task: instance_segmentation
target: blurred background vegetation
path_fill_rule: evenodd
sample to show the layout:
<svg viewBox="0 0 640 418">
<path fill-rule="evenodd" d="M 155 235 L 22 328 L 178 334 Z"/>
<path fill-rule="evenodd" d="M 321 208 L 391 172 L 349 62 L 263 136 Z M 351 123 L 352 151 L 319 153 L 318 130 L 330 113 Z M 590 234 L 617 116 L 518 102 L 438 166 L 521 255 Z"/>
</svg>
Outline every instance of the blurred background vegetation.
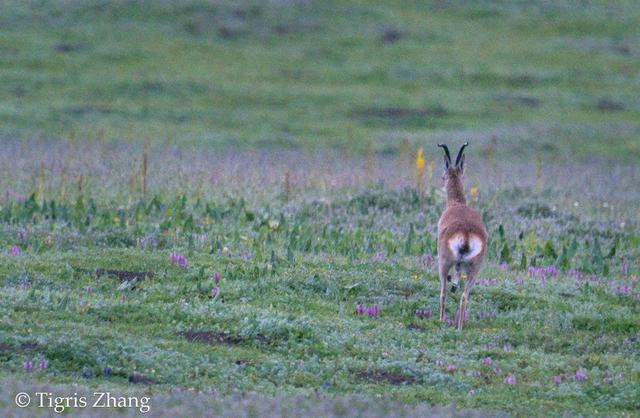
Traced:
<svg viewBox="0 0 640 418">
<path fill-rule="evenodd" d="M 443 138 L 455 141 L 468 139 L 488 149 L 497 144 L 500 156 L 526 159 L 532 150 L 544 155 L 587 160 L 603 158 L 634 162 L 640 155 L 640 3 L 634 1 L 566 0 L 504 1 L 500 0 L 364 1 L 271 0 L 267 1 L 135 0 L 3 0 L 0 9 L 0 138 L 95 139 L 134 142 L 168 143 L 218 149 L 328 148 L 395 153 L 405 144 L 413 145 Z"/>
</svg>

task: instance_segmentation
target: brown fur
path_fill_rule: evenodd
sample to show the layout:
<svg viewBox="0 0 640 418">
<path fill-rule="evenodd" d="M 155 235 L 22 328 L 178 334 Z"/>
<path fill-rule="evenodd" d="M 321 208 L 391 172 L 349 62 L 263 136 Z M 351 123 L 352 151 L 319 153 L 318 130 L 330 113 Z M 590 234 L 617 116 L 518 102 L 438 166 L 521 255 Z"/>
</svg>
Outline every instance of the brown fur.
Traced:
<svg viewBox="0 0 640 418">
<path fill-rule="evenodd" d="M 444 320 L 445 310 L 446 284 L 450 269 L 456 265 L 456 272 L 459 276 L 466 275 L 464 290 L 460 300 L 460 307 L 457 322 L 457 330 L 462 330 L 470 291 L 484 258 L 488 235 L 485 227 L 478 212 L 466 206 L 462 178 L 462 166 L 447 167 L 444 175 L 447 198 L 446 209 L 442 214 L 438 223 L 438 253 L 439 273 L 441 285 L 440 290 L 440 320 Z M 458 253 L 454 253 L 451 248 L 453 241 L 457 245 Z M 467 259 L 463 258 L 472 254 L 474 249 L 478 253 Z M 481 249 L 476 248 L 481 243 Z"/>
</svg>

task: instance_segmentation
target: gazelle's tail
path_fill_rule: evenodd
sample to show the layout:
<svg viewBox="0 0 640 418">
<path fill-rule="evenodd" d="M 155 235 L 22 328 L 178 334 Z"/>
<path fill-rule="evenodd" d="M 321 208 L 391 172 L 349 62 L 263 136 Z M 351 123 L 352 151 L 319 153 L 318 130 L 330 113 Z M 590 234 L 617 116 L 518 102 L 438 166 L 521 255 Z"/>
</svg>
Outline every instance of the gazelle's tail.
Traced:
<svg viewBox="0 0 640 418">
<path fill-rule="evenodd" d="M 449 248 L 458 262 L 468 261 L 480 253 L 483 249 L 483 244 L 481 238 L 474 234 L 456 233 L 448 241 Z"/>
</svg>

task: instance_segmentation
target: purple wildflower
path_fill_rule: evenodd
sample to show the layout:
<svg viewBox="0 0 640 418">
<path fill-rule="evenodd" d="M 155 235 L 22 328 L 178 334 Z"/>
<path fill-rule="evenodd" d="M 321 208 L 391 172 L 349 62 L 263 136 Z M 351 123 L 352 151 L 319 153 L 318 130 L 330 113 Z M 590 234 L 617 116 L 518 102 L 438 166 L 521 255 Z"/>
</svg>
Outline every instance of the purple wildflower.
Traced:
<svg viewBox="0 0 640 418">
<path fill-rule="evenodd" d="M 383 252 L 376 252 L 372 258 L 372 261 L 375 262 L 383 262 L 386 258 L 386 254 Z"/>
<path fill-rule="evenodd" d="M 186 270 L 188 270 L 189 266 L 188 262 L 185 256 L 183 255 L 179 255 L 178 258 L 177 264 L 182 268 Z"/>
<path fill-rule="evenodd" d="M 604 382 L 602 383 L 611 383 L 613 380 L 613 378 L 609 376 L 605 377 L 604 377 L 602 381 Z"/>
<path fill-rule="evenodd" d="M 558 375 L 556 375 L 552 377 L 552 380 L 554 384 L 559 385 L 562 383 L 562 376 Z"/>
<path fill-rule="evenodd" d="M 451 373 L 455 372 L 457 369 L 457 367 L 453 364 L 449 364 L 447 367 L 447 371 Z"/>
<path fill-rule="evenodd" d="M 212 274 L 212 278 L 214 282 L 216 285 L 219 284 L 221 277 L 220 273 L 218 271 L 214 271 Z"/>
<path fill-rule="evenodd" d="M 482 359 L 482 364 L 485 365 L 491 365 L 492 363 L 492 359 L 489 357 L 485 357 L 487 358 Z"/>
<path fill-rule="evenodd" d="M 574 279 L 575 279 L 576 282 L 580 282 L 582 279 L 582 273 L 574 269 L 572 269 L 567 272 L 567 274 L 568 276 Z"/>
<path fill-rule="evenodd" d="M 629 273 L 629 266 L 627 262 L 623 262 L 621 265 L 621 271 L 622 275 L 627 276 Z"/>
<path fill-rule="evenodd" d="M 369 316 L 374 317 L 378 316 L 379 312 L 379 308 L 378 305 L 375 305 L 367 307 L 367 312 Z"/>
<path fill-rule="evenodd" d="M 177 253 L 175 252 L 171 252 L 169 256 L 169 258 L 170 262 L 174 264 L 178 262 L 178 257 L 179 257 Z"/>
<path fill-rule="evenodd" d="M 500 267 L 501 270 L 508 270 L 509 268 L 509 264 L 506 262 L 502 262 L 499 267 Z"/>
<path fill-rule="evenodd" d="M 558 271 L 556 266 L 551 265 L 551 266 L 542 267 L 538 267 L 532 266 L 528 267 L 528 274 L 532 277 L 539 278 L 543 283 L 545 279 L 552 277 L 557 277 Z"/>
<path fill-rule="evenodd" d="M 33 369 L 33 363 L 31 360 L 27 360 L 23 362 L 23 369 L 27 372 L 31 372 Z"/>
<path fill-rule="evenodd" d="M 16 193 L 14 196 L 16 201 L 21 203 L 26 201 L 26 195 Z"/>
<path fill-rule="evenodd" d="M 625 295 L 630 293 L 631 289 L 628 285 L 622 285 L 624 286 L 619 286 L 615 287 L 612 289 L 612 293 L 616 295 Z"/>
<path fill-rule="evenodd" d="M 494 369 L 494 373 L 496 374 L 500 374 L 502 372 L 501 368 L 497 367 L 495 368 Z"/>
<path fill-rule="evenodd" d="M 220 287 L 216 286 L 212 288 L 211 294 L 211 298 L 215 299 L 217 296 L 219 292 L 219 288 Z"/>
<path fill-rule="evenodd" d="M 576 381 L 585 381 L 587 378 L 587 376 L 585 372 L 580 369 L 575 372 L 574 379 Z"/>
<path fill-rule="evenodd" d="M 108 376 L 110 376 L 112 373 L 112 369 L 108 366 L 103 369 L 103 375 Z"/>
<path fill-rule="evenodd" d="M 42 371 L 46 370 L 48 366 L 47 360 L 43 359 L 39 361 L 38 366 L 39 370 Z"/>
<path fill-rule="evenodd" d="M 514 374 L 510 374 L 504 378 L 503 383 L 509 385 L 515 385 L 516 383 L 516 378 Z"/>
<path fill-rule="evenodd" d="M 20 284 L 20 288 L 21 290 L 25 290 L 29 289 L 30 286 L 28 282 L 21 282 Z"/>
<path fill-rule="evenodd" d="M 9 252 L 10 256 L 15 257 L 19 256 L 21 251 L 20 252 L 20 248 L 18 246 L 14 245 L 15 246 L 12 246 Z"/>
<path fill-rule="evenodd" d="M 366 310 L 365 306 L 361 304 L 357 304 L 356 307 L 356 314 L 360 315 L 364 314 Z"/>
<path fill-rule="evenodd" d="M 513 349 L 512 345 L 510 343 L 506 343 L 505 345 L 504 343 L 503 350 L 505 352 L 511 352 Z"/>
</svg>

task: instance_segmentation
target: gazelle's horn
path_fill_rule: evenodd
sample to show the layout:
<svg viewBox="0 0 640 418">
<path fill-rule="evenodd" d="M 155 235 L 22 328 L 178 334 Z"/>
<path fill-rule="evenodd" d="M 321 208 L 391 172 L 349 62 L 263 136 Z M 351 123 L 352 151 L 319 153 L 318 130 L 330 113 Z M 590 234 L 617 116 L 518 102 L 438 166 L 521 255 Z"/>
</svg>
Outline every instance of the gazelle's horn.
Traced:
<svg viewBox="0 0 640 418">
<path fill-rule="evenodd" d="M 442 144 L 437 144 L 437 146 L 443 148 L 447 159 L 450 165 L 451 161 L 451 158 L 449 150 L 447 146 L 448 145 Z"/>
<path fill-rule="evenodd" d="M 462 157 L 464 149 L 470 144 L 467 142 L 465 142 L 460 149 L 456 159 L 456 166 L 458 166 Z"/>
</svg>

